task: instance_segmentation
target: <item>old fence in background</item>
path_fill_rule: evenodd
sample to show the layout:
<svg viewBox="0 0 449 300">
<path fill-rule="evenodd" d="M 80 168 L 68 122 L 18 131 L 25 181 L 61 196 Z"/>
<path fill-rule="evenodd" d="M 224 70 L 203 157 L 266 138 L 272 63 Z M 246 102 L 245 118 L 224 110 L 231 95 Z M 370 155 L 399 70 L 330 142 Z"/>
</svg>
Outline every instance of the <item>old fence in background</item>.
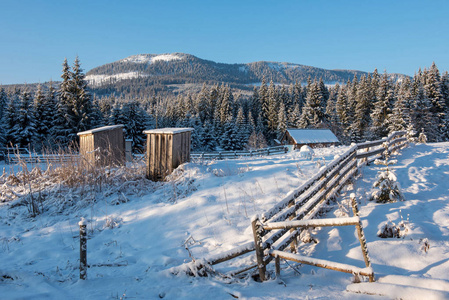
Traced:
<svg viewBox="0 0 449 300">
<path fill-rule="evenodd" d="M 277 147 L 272 147 L 253 150 L 235 151 L 206 152 L 197 152 L 191 153 L 190 158 L 198 160 L 213 160 L 232 159 L 257 156 L 272 155 L 286 153 L 289 149 L 285 146 L 275 146 Z"/>
</svg>

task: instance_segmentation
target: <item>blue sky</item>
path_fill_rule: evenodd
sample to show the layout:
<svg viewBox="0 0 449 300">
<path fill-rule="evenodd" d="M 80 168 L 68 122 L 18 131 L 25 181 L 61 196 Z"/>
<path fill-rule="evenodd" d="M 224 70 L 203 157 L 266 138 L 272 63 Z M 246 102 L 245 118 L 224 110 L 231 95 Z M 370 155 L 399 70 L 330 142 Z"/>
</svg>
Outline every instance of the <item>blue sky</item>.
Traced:
<svg viewBox="0 0 449 300">
<path fill-rule="evenodd" d="M 421 67 L 429 67 L 434 60 L 441 71 L 449 70 L 449 1 L 382 1 L 319 1 L 276 1 L 252 0 L 228 1 L 173 1 L 169 0 L 151 1 L 78 0 L 74 1 L 0 0 L 0 84 L 45 82 L 60 79 L 61 65 L 65 57 L 72 63 L 77 54 L 85 70 L 135 54 L 183 52 L 218 62 L 233 63 L 243 63 L 264 60 L 296 63 L 329 69 L 353 69 L 372 72 L 376 67 L 380 72 L 399 73 L 412 75 Z"/>
</svg>

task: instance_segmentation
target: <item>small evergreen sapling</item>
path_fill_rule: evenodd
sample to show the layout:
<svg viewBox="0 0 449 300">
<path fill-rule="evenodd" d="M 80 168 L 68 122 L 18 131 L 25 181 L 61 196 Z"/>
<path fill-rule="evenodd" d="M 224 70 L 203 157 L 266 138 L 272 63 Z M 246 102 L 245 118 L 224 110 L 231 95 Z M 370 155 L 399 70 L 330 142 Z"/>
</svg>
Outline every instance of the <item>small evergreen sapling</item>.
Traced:
<svg viewBox="0 0 449 300">
<path fill-rule="evenodd" d="M 394 160 L 389 160 L 390 153 L 388 149 L 388 143 L 386 142 L 381 145 L 385 148 L 384 155 L 384 160 L 375 159 L 375 165 L 381 165 L 385 166 L 381 168 L 376 181 L 373 185 L 375 189 L 372 194 L 370 200 L 374 200 L 379 203 L 384 203 L 391 202 L 402 201 L 404 198 L 400 190 L 400 186 L 398 182 L 397 183 L 397 178 L 393 171 L 390 170 L 389 166 L 394 164 L 398 161 Z"/>
<path fill-rule="evenodd" d="M 418 142 L 421 143 L 426 144 L 427 142 L 427 137 L 425 133 L 424 134 L 424 130 L 423 127 L 420 133 L 418 138 Z"/>
</svg>

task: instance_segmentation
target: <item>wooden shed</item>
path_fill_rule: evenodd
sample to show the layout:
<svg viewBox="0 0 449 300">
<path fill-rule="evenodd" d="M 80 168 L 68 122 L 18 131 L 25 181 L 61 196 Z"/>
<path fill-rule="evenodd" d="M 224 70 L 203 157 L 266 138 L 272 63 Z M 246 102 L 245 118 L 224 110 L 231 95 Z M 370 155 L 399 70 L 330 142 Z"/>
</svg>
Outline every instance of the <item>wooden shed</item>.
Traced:
<svg viewBox="0 0 449 300">
<path fill-rule="evenodd" d="M 312 148 L 325 147 L 333 145 L 336 145 L 340 143 L 337 137 L 333 134 L 331 130 L 327 129 L 287 129 L 281 139 L 281 144 L 288 145 L 294 145 L 294 149 L 300 149 L 302 145 L 307 145 Z"/>
<path fill-rule="evenodd" d="M 111 126 L 105 126 L 82 132 L 78 132 L 78 136 L 80 137 L 80 155 L 83 159 L 83 161 L 92 166 L 101 166 L 113 164 L 121 164 L 125 163 L 125 141 L 123 131 L 123 125 L 113 125 Z"/>
<path fill-rule="evenodd" d="M 170 174 L 181 164 L 190 160 L 191 132 L 195 129 L 191 128 L 163 128 L 161 129 L 147 130 L 143 132 L 147 135 L 146 158 L 147 170 L 147 177 L 154 181 L 164 180 L 166 176 Z"/>
</svg>

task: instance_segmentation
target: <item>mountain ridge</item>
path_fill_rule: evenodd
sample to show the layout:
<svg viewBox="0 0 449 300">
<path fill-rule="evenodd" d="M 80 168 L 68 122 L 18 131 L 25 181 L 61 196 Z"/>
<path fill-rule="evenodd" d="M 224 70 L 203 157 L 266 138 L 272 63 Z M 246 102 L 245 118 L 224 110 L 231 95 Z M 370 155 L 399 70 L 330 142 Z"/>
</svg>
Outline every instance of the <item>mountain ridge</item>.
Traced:
<svg viewBox="0 0 449 300">
<path fill-rule="evenodd" d="M 141 98 L 159 95 L 163 96 L 189 92 L 196 92 L 200 90 L 203 84 L 209 85 L 225 84 L 245 95 L 249 93 L 264 80 L 268 83 L 272 80 L 277 85 L 289 85 L 298 82 L 302 84 L 306 83 L 309 77 L 313 80 L 322 78 L 325 84 L 345 83 L 355 77 L 368 76 L 369 72 L 356 70 L 336 69 L 325 69 L 291 62 L 259 61 L 247 63 L 222 63 L 200 58 L 187 53 L 173 52 L 175 53 L 151 54 L 138 54 L 129 56 L 116 61 L 98 66 L 86 72 L 86 78 L 93 93 L 98 96 L 105 96 L 114 95 L 124 97 L 136 97 Z M 388 74 L 395 81 L 407 76 L 400 74 Z M 26 84 L 33 92 L 38 84 Z M 22 83 L 10 86 L 21 87 Z M 57 80 L 52 83 L 58 85 Z"/>
<path fill-rule="evenodd" d="M 176 94 L 188 91 L 199 90 L 203 84 L 211 85 L 224 83 L 235 89 L 248 92 L 261 83 L 264 78 L 267 83 L 272 80 L 276 84 L 282 84 L 289 85 L 297 82 L 305 84 L 309 77 L 313 80 L 322 78 L 326 84 L 345 83 L 355 77 L 367 76 L 369 72 L 354 70 L 335 69 L 331 70 L 289 62 L 261 61 L 246 63 L 221 63 L 199 58 L 190 54 L 177 52 L 173 53 L 153 54 L 142 54 L 132 55 L 114 62 L 102 65 L 92 69 L 86 73 L 86 78 L 94 92 L 98 95 L 105 95 L 110 94 L 140 96 L 147 94 L 172 93 Z M 390 74 L 394 81 L 406 76 L 401 74 Z"/>
</svg>

